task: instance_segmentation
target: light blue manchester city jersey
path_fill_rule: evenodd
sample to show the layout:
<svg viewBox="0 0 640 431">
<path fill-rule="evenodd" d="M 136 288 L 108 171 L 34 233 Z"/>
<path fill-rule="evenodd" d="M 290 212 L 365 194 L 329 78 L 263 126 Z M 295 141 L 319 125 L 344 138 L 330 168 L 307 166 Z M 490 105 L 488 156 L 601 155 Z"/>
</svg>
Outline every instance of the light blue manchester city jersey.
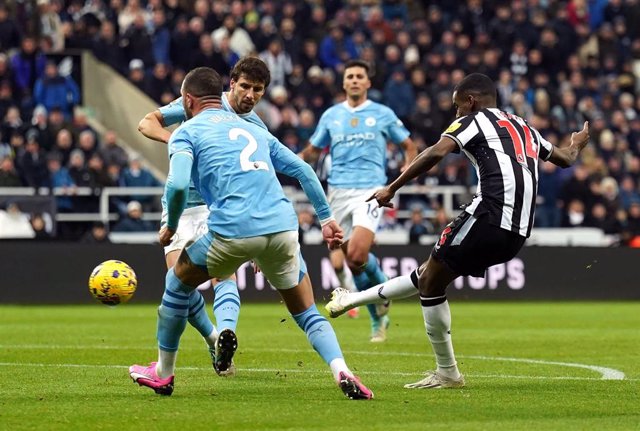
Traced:
<svg viewBox="0 0 640 431">
<path fill-rule="evenodd" d="M 168 126 L 186 121 L 186 116 L 182 102 L 182 96 L 169 103 L 159 108 L 159 112 L 162 113 L 164 125 Z M 205 205 L 205 202 L 200 194 L 191 183 L 186 207 L 189 208 L 197 206 Z M 245 114 L 238 114 L 238 116 L 244 120 L 252 123 L 267 130 L 267 127 L 257 114 L 253 110 Z M 224 110 L 231 112 L 235 112 L 227 100 L 228 93 L 223 93 L 222 98 L 222 105 Z M 166 196 L 162 196 L 163 220 L 166 215 Z"/>
<path fill-rule="evenodd" d="M 280 172 L 288 175 L 307 178 L 316 192 L 310 198 L 320 218 L 326 218 L 331 214 L 318 180 L 308 165 L 264 129 L 242 119 L 234 113 L 209 108 L 183 124 L 173 133 L 169 143 L 170 157 L 187 152 L 194 160 L 191 177 L 209 207 L 210 213 L 208 224 L 210 229 L 221 236 L 232 238 L 243 238 L 298 229 L 297 216 L 291 203 L 286 197 L 275 173 Z"/>
<path fill-rule="evenodd" d="M 386 184 L 386 142 L 390 141 L 396 144 L 400 144 L 410 136 L 409 132 L 391 109 L 383 105 L 368 100 L 356 108 L 351 108 L 346 101 L 329 108 L 321 117 L 315 132 L 310 139 L 310 143 L 317 148 L 325 148 L 330 145 L 332 165 L 328 180 L 329 185 L 338 188 L 354 188 L 358 189 L 378 187 Z"/>
</svg>

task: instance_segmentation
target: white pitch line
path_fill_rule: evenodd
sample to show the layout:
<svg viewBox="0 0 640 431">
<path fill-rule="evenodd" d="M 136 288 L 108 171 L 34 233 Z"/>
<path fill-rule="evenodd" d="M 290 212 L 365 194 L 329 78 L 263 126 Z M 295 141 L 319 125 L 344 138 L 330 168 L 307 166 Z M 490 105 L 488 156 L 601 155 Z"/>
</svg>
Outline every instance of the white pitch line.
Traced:
<svg viewBox="0 0 640 431">
<path fill-rule="evenodd" d="M 602 379 L 587 377 L 551 376 L 504 375 L 500 374 L 465 374 L 472 378 L 495 379 L 514 379 L 537 380 L 565 380 L 588 381 L 598 381 Z M 0 362 L 0 366 L 5 367 L 24 367 L 55 368 L 84 368 L 117 369 L 128 369 L 127 365 L 75 364 L 57 364 L 35 363 L 20 363 Z M 240 368 L 237 372 L 260 373 L 277 373 L 281 374 L 292 373 L 299 373 L 311 374 L 324 373 L 324 370 L 293 369 L 247 368 Z M 419 375 L 419 373 L 403 372 L 389 372 L 359 371 L 358 374 L 367 375 L 382 375 L 405 376 L 409 377 Z M 188 366 L 184 367 L 179 367 L 180 370 L 212 372 L 210 367 L 195 367 Z M 625 379 L 629 381 L 640 381 L 640 379 Z"/>
<path fill-rule="evenodd" d="M 531 359 L 520 358 L 498 357 L 476 356 L 470 355 L 472 356 L 459 356 L 462 357 L 471 359 L 488 360 L 492 360 L 510 362 L 514 362 L 549 365 L 556 365 L 566 367 L 580 368 L 594 371 L 599 373 L 602 375 L 601 380 L 625 380 L 625 374 L 621 371 L 610 368 L 584 364 L 550 361 Z"/>
<path fill-rule="evenodd" d="M 601 374 L 601 380 L 625 380 L 625 372 L 611 368 L 585 364 L 542 360 L 538 359 L 485 356 L 465 355 L 458 355 L 458 358 L 462 358 L 493 361 L 513 362 L 546 365 L 552 365 L 575 368 L 587 369 Z M 88 349 L 107 350 L 140 349 L 140 345 L 134 346 L 88 345 L 68 345 L 27 344 L 23 345 L 0 345 L 0 349 Z M 408 352 L 389 352 L 367 351 L 353 351 L 345 350 L 346 353 L 351 354 L 373 355 L 380 356 L 397 356 L 422 357 L 426 355 L 422 353 Z M 272 352 L 305 353 L 305 350 L 295 349 L 262 349 L 248 348 L 243 351 Z M 197 350 L 199 349 L 186 347 L 181 350 Z"/>
</svg>

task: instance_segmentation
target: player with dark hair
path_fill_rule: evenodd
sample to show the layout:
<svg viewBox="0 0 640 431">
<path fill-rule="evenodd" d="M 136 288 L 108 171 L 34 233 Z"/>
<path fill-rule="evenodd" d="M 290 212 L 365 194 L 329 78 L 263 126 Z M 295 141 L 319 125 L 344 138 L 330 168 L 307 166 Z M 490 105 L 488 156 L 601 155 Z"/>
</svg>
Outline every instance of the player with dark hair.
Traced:
<svg viewBox="0 0 640 431">
<path fill-rule="evenodd" d="M 457 277 L 463 275 L 483 277 L 488 267 L 511 260 L 519 251 L 530 234 L 534 219 L 538 177 L 538 160 L 543 159 L 562 167 L 569 167 L 575 163 L 580 152 L 589 143 L 589 126 L 586 121 L 582 130 L 572 134 L 570 146 L 556 147 L 546 140 L 522 118 L 496 109 L 496 87 L 488 76 L 475 73 L 463 79 L 454 90 L 453 101 L 457 110 L 456 119 L 445 131 L 438 142 L 421 153 L 402 175 L 388 186 L 375 192 L 369 199 L 377 201 L 380 206 L 392 207 L 391 200 L 399 188 L 420 174 L 428 171 L 449 153 L 462 151 L 475 166 L 479 179 L 477 192 L 471 203 L 465 207 L 464 211 L 443 230 L 428 259 L 409 276 L 401 276 L 362 292 L 352 293 L 337 288 L 326 308 L 334 318 L 353 307 L 406 297 L 419 293 L 427 333 L 436 357 L 437 369 L 418 382 L 406 385 L 405 388 L 462 388 L 465 382 L 457 367 L 450 333 L 451 317 L 445 289 Z"/>
<path fill-rule="evenodd" d="M 220 78 L 213 69 L 200 67 L 188 73 L 182 87 L 183 106 L 188 120 L 173 133 L 169 142 L 170 168 L 166 186 L 167 221 L 159 233 L 161 245 L 168 244 L 175 234 L 179 219 L 187 201 L 191 172 L 196 188 L 209 206 L 208 232 L 183 250 L 175 266 L 168 271 L 162 303 L 158 310 L 158 361 L 146 366 L 134 365 L 128 370 L 134 381 L 161 394 L 170 395 L 173 391 L 175 362 L 180 338 L 186 325 L 189 304 L 197 286 L 209 278 L 226 279 L 248 260 L 255 260 L 271 285 L 278 290 L 294 320 L 306 334 L 309 342 L 331 369 L 334 379 L 345 395 L 351 399 L 371 399 L 373 395 L 348 368 L 331 325 L 317 310 L 298 241 L 298 220 L 292 204 L 285 196 L 275 172 L 279 172 L 297 178 L 319 217 L 324 239 L 332 249 L 342 244 L 342 230 L 333 217 L 320 183 L 311 168 L 264 129 L 241 119 L 237 114 L 219 109 L 218 105 L 221 94 Z M 234 341 L 236 334 L 227 330 Z"/>
<path fill-rule="evenodd" d="M 317 160 L 324 148 L 330 147 L 331 169 L 328 180 L 329 187 L 328 194 L 330 204 L 338 222 L 345 230 L 345 242 L 342 249 L 357 289 L 364 290 L 387 279 L 380 267 L 376 257 L 370 250 L 374 242 L 375 234 L 383 215 L 375 203 L 365 202 L 373 191 L 386 184 L 386 160 L 387 140 L 402 146 L 405 154 L 405 167 L 409 165 L 417 154 L 416 146 L 409 136 L 409 132 L 391 109 L 368 99 L 366 94 L 371 86 L 368 63 L 361 60 L 351 60 L 345 64 L 343 86 L 348 99 L 328 109 L 322 116 L 309 144 L 299 155 L 307 161 Z M 388 316 L 383 315 L 387 309 L 368 306 L 372 324 L 371 342 L 382 342 L 386 340 L 386 330 L 389 324 Z M 343 271 L 342 258 L 333 254 L 332 263 L 342 283 L 346 281 Z"/>
<path fill-rule="evenodd" d="M 228 280 L 212 280 L 215 293 L 213 309 L 218 326 L 217 330 L 207 315 L 202 295 L 195 295 L 194 303 L 190 305 L 189 322 L 197 329 L 207 342 L 215 371 L 222 376 L 231 376 L 235 374 L 235 367 L 231 360 L 237 344 L 226 329 L 235 332 L 240 309 L 240 299 L 234 274 Z M 214 104 L 227 111 L 234 112 L 241 118 L 266 130 L 266 126 L 252 109 L 263 96 L 270 82 L 270 74 L 265 62 L 255 57 L 244 57 L 236 63 L 231 73 L 230 91 L 222 94 Z M 192 185 L 190 191 L 186 209 L 183 213 L 175 235 L 170 243 L 164 248 L 167 268 L 174 266 L 181 251 L 190 240 L 207 232 L 207 220 L 210 212 L 202 198 Z M 164 127 L 186 121 L 186 116 L 181 97 L 169 104 L 149 113 L 140 121 L 138 129 L 144 136 L 160 142 L 167 143 L 172 133 Z M 163 196 L 163 226 L 166 222 L 166 200 Z M 193 89 L 199 95 L 210 87 L 206 86 L 201 89 Z M 203 290 L 209 287 L 208 281 L 199 289 Z"/>
</svg>

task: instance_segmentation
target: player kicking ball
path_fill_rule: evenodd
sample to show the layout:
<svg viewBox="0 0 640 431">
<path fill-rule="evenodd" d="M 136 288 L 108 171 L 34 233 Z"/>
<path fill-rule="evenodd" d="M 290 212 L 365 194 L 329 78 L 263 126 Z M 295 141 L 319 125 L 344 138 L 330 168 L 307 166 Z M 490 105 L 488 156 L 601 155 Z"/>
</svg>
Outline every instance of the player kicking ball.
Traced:
<svg viewBox="0 0 640 431">
<path fill-rule="evenodd" d="M 391 201 L 398 189 L 421 173 L 428 171 L 449 153 L 461 151 L 474 163 L 479 179 L 477 192 L 473 200 L 456 219 L 443 230 L 428 259 L 410 275 L 398 277 L 361 292 L 351 293 L 344 289 L 336 289 L 326 307 L 333 318 L 356 306 L 379 303 L 419 294 L 427 335 L 435 354 L 437 368 L 420 381 L 405 385 L 405 388 L 462 388 L 466 383 L 458 369 L 451 339 L 451 315 L 446 295 L 446 287 L 459 276 L 484 277 L 487 267 L 511 260 L 519 251 L 530 234 L 533 223 L 538 181 L 538 162 L 540 158 L 561 167 L 569 167 L 575 163 L 579 154 L 589 141 L 589 126 L 586 121 L 581 131 L 572 134 L 570 146 L 556 147 L 546 140 L 522 118 L 496 109 L 496 87 L 486 75 L 474 73 L 466 77 L 456 86 L 453 96 L 457 119 L 447 128 L 437 143 L 420 154 L 402 175 L 390 185 L 375 192 L 368 200 L 375 200 L 382 207 L 392 207 Z"/>
</svg>

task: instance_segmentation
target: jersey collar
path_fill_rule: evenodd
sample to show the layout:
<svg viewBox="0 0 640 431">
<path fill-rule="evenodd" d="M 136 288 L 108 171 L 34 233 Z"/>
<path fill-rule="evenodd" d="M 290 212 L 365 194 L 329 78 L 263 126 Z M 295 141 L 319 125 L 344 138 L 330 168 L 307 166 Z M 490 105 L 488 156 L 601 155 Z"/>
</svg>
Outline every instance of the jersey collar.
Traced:
<svg viewBox="0 0 640 431">
<path fill-rule="evenodd" d="M 346 110 L 350 112 L 356 112 L 364 109 L 372 103 L 372 101 L 368 99 L 365 102 L 358 106 L 354 108 L 350 106 L 346 100 L 342 103 Z"/>
</svg>

